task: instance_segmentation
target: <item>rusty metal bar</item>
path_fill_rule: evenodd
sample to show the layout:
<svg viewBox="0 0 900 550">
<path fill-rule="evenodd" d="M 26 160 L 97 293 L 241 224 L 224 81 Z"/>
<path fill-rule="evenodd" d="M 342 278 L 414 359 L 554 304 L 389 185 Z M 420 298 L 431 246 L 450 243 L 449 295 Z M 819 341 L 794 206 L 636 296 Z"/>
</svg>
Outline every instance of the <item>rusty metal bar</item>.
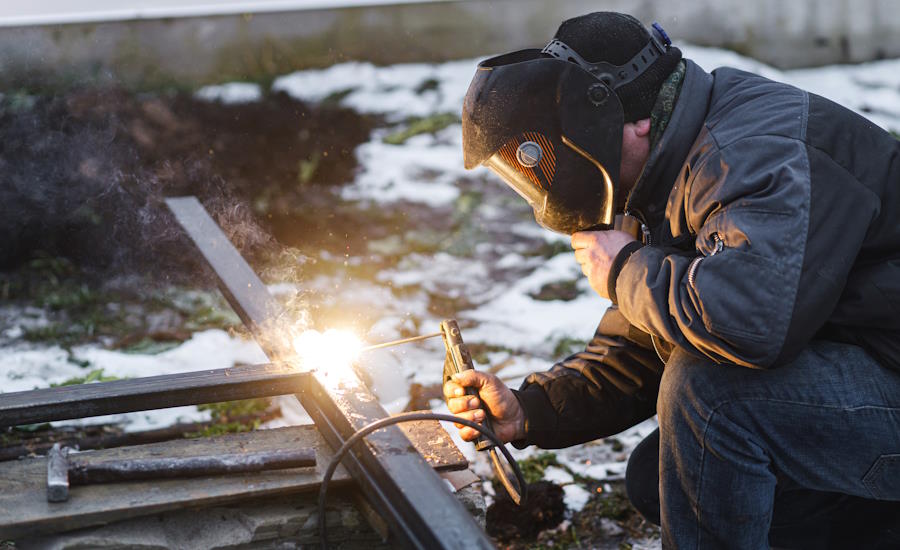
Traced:
<svg viewBox="0 0 900 550">
<path fill-rule="evenodd" d="M 112 381 L 0 394 L 0 427 L 39 423 L 95 416 L 262 397 L 293 394 L 299 390 L 308 374 L 285 364 L 263 364 Z"/>
<path fill-rule="evenodd" d="M 394 425 L 372 434 L 348 456 L 344 463 L 375 510 L 380 513 L 399 542 L 408 547 L 426 549 L 458 549 L 494 548 L 487 536 L 400 430 Z M 167 204 L 217 275 L 226 298 L 257 339 L 272 361 L 297 360 L 286 341 L 277 336 L 285 330 L 279 324 L 290 320 L 280 317 L 280 309 L 263 284 L 195 197 L 167 198 Z M 375 420 L 388 416 L 373 394 L 357 380 L 331 381 L 327 372 L 315 372 L 304 380 L 304 388 L 297 396 L 330 446 L 336 450 L 357 430 Z"/>
</svg>

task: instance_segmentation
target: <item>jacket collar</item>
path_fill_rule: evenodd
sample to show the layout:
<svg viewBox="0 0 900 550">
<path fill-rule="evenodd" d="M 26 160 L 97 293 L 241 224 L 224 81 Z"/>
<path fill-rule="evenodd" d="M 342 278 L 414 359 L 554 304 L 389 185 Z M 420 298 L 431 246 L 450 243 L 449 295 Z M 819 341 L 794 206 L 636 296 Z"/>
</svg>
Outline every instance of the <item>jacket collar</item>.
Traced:
<svg viewBox="0 0 900 550">
<path fill-rule="evenodd" d="M 637 214 L 649 227 L 658 228 L 663 217 L 668 196 L 703 125 L 708 111 L 713 84 L 713 76 L 702 69 L 691 60 L 686 59 L 686 70 L 683 84 L 669 123 L 659 140 L 652 149 L 642 172 L 626 201 L 625 211 Z"/>
</svg>

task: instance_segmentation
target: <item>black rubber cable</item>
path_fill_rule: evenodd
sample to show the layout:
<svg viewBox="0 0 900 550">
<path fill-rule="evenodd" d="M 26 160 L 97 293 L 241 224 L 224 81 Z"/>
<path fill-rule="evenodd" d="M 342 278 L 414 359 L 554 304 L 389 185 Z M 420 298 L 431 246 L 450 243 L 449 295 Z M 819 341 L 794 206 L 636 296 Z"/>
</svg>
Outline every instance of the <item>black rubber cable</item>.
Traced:
<svg viewBox="0 0 900 550">
<path fill-rule="evenodd" d="M 458 423 L 474 429 L 478 431 L 493 442 L 500 450 L 513 470 L 518 484 L 521 502 L 524 503 L 526 496 L 526 484 L 521 470 L 509 451 L 503 443 L 492 431 L 477 423 L 455 415 L 439 413 L 408 412 L 377 420 L 359 429 L 349 438 L 343 444 L 330 461 L 326 470 L 320 489 L 318 500 L 318 525 L 321 544 L 322 549 L 328 550 L 325 515 L 325 507 L 328 485 L 338 465 L 353 445 L 364 437 L 381 428 L 400 423 L 421 420 L 437 420 Z"/>
</svg>

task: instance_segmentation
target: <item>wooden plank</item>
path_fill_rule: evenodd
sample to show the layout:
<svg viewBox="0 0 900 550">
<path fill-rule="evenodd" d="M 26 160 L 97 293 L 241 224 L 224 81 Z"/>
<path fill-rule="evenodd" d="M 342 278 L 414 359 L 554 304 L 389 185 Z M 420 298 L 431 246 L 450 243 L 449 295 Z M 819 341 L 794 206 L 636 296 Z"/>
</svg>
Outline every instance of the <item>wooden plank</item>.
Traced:
<svg viewBox="0 0 900 550">
<path fill-rule="evenodd" d="M 261 364 L 113 381 L 0 394 L 0 427 L 53 421 L 198 404 L 291 394 L 297 392 L 308 374 L 286 364 Z"/>
<path fill-rule="evenodd" d="M 436 470 L 442 471 L 462 470 L 468 468 L 468 462 L 449 435 L 438 421 L 417 421 L 397 424 L 413 444 L 415 448 L 425 459 L 428 464 Z"/>
<path fill-rule="evenodd" d="M 87 461 L 159 456 L 194 456 L 240 452 L 258 452 L 288 447 L 315 448 L 317 457 L 316 467 L 247 474 L 176 480 L 131 482 L 71 487 L 69 501 L 62 503 L 48 503 L 46 499 L 47 462 L 45 457 L 0 463 L 0 540 L 98 525 L 129 518 L 190 507 L 206 507 L 242 501 L 246 499 L 317 490 L 332 452 L 314 426 L 307 425 L 197 439 L 183 440 L 79 453 L 79 457 Z M 468 464 L 438 422 L 427 422 L 405 427 L 416 447 L 436 470 L 450 470 L 466 468 Z M 342 466 L 334 477 L 335 486 L 347 485 L 352 481 Z"/>
<path fill-rule="evenodd" d="M 27 434 L 19 433 L 12 439 L 13 443 L 5 447 L 0 447 L 0 461 L 12 460 L 27 457 L 47 454 L 55 442 L 63 446 L 76 447 L 82 450 L 100 449 L 156 443 L 184 438 L 186 434 L 203 432 L 220 422 L 210 420 L 199 422 L 180 422 L 160 428 L 128 432 L 122 430 L 122 426 L 115 424 L 103 424 L 69 425 L 50 430 L 40 430 Z M 229 416 L 228 421 L 246 425 L 256 422 L 264 423 L 282 417 L 282 412 L 280 406 L 271 406 L 262 412 Z"/>
<path fill-rule="evenodd" d="M 101 548 L 158 550 L 165 548 L 199 550 L 256 550 L 276 548 L 319 549 L 317 492 L 277 496 L 257 497 L 226 505 L 194 509 L 187 512 L 179 510 L 126 519 L 106 525 L 64 532 L 17 538 L 14 549 L 92 549 Z M 386 543 L 383 536 L 370 528 L 357 506 L 359 493 L 351 486 L 329 493 L 326 517 L 329 541 L 332 547 L 342 550 L 396 550 L 396 546 Z"/>
</svg>

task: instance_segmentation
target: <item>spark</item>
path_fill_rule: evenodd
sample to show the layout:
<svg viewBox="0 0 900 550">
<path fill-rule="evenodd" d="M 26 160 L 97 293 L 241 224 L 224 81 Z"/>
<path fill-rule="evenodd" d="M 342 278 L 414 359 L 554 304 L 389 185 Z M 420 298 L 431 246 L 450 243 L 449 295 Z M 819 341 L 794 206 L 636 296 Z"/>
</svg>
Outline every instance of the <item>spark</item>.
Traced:
<svg viewBox="0 0 900 550">
<path fill-rule="evenodd" d="M 362 349 L 362 344 L 359 338 L 353 333 L 347 330 L 329 329 L 324 332 L 313 330 L 305 331 L 295 338 L 293 342 L 294 348 L 305 367 L 318 370 L 325 373 L 340 375 L 351 372 L 353 363 L 357 360 Z"/>
</svg>

